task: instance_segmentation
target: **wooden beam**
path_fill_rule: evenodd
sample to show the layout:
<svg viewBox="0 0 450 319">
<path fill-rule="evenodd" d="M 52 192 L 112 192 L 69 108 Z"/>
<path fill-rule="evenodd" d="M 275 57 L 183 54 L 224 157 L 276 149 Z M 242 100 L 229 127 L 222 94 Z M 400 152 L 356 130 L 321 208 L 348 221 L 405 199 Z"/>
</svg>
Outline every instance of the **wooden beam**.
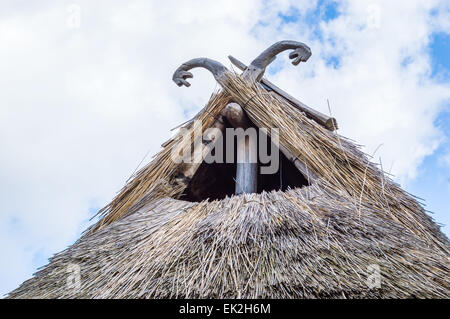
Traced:
<svg viewBox="0 0 450 319">
<path fill-rule="evenodd" d="M 257 146 L 250 144 L 257 141 L 251 141 L 248 136 L 237 136 L 237 165 L 235 183 L 235 194 L 250 193 L 257 193 Z M 209 136 L 207 132 L 202 142 L 204 147 L 194 149 L 193 158 L 198 160 L 191 163 L 182 163 L 182 168 L 176 177 L 177 183 L 185 185 L 187 187 L 205 156 L 212 150 L 215 145 L 215 140 L 213 136 Z M 241 128 L 245 130 L 250 126 L 250 122 L 246 115 L 244 110 L 236 103 L 230 103 L 221 111 L 220 116 L 214 123 L 213 127 L 218 129 L 225 133 L 225 127 L 224 118 L 235 128 Z"/>
<path fill-rule="evenodd" d="M 303 103 L 284 91 L 280 88 L 268 80 L 263 77 L 260 81 L 265 87 L 281 96 L 285 100 L 298 109 L 306 114 L 306 116 L 312 119 L 329 130 L 332 131 L 337 130 L 338 126 L 336 119 L 332 117 L 326 115 L 318 111 L 317 111 Z M 238 68 L 243 71 L 247 70 L 247 66 L 236 58 L 229 56 L 230 61 Z"/>
<path fill-rule="evenodd" d="M 296 157 L 286 148 L 282 145 L 280 144 L 279 146 L 279 150 L 285 155 L 287 159 L 291 161 L 294 165 L 302 174 L 307 180 L 310 185 L 313 182 L 318 179 L 316 175 L 302 162 Z"/>
</svg>

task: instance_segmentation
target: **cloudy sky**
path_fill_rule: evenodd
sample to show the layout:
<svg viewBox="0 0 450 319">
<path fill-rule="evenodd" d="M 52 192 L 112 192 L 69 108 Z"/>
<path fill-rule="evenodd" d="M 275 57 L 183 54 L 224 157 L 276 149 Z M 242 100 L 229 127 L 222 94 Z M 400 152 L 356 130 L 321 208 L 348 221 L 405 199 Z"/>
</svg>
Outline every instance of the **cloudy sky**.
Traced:
<svg viewBox="0 0 450 319">
<path fill-rule="evenodd" d="M 227 55 L 231 54 L 247 63 L 273 42 L 288 39 L 306 42 L 314 53 L 308 62 L 297 67 L 291 65 L 285 52 L 274 62 L 266 74 L 274 82 L 310 106 L 328 114 L 327 98 L 340 125 L 340 133 L 357 141 L 407 190 L 422 198 L 438 223 L 450 225 L 450 1 L 397 0 L 312 1 L 308 0 L 252 1 L 49 1 L 1 0 L 0 5 L 0 194 L 0 295 L 10 291 L 27 278 L 51 256 L 71 244 L 90 223 L 89 218 L 109 201 L 141 162 L 146 163 L 171 134 L 170 129 L 194 115 L 204 104 L 216 86 L 213 77 L 205 70 L 195 70 L 191 88 L 178 88 L 171 80 L 172 72 L 183 62 L 194 57 L 207 56 L 230 66 Z M 445 226 L 442 230 L 450 236 L 450 226 Z"/>
</svg>

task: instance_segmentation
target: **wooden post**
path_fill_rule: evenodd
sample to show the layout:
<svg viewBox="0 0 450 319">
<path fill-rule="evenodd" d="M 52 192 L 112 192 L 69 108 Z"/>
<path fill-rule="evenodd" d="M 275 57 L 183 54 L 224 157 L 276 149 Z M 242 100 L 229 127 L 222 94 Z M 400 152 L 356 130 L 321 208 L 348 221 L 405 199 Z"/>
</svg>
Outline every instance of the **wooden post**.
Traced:
<svg viewBox="0 0 450 319">
<path fill-rule="evenodd" d="M 237 135 L 237 165 L 235 183 L 235 194 L 250 193 L 257 193 L 257 145 L 251 145 L 257 141 L 252 141 L 249 136 L 243 135 Z M 250 127 L 250 122 L 242 108 L 236 103 L 229 103 L 222 111 L 219 118 L 214 122 L 213 127 L 218 129 L 225 133 L 225 125 L 221 117 L 223 117 L 235 128 L 241 128 L 244 130 Z M 186 163 L 182 165 L 182 169 L 177 176 L 178 183 L 183 184 L 187 187 L 200 164 L 197 160 L 191 163 Z M 215 141 L 211 136 L 206 136 L 204 140 L 205 147 L 194 150 L 193 158 L 199 158 L 203 159 L 206 155 L 215 146 Z"/>
<path fill-rule="evenodd" d="M 257 162 L 252 162 L 252 159 L 257 158 L 257 151 L 255 146 L 250 144 L 255 142 L 248 136 L 244 135 L 237 138 L 237 162 L 236 177 L 235 194 L 252 193 L 257 193 L 257 171 L 258 167 Z"/>
<path fill-rule="evenodd" d="M 252 143 L 258 143 L 254 140 L 245 134 L 237 135 L 237 165 L 235 183 L 235 194 L 252 193 L 257 193 L 257 171 L 258 167 L 257 160 L 257 145 Z M 250 122 L 240 105 L 236 103 L 229 103 L 222 113 L 234 128 L 241 128 L 245 130 L 250 127 Z"/>
</svg>

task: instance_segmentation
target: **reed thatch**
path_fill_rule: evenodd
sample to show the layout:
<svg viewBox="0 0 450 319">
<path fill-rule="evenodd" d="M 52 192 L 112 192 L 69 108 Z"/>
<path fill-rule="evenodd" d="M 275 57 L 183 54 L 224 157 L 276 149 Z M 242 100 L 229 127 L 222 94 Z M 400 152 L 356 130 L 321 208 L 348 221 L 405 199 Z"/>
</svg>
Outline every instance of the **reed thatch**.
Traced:
<svg viewBox="0 0 450 319">
<path fill-rule="evenodd" d="M 252 122 L 259 127 L 280 128 L 280 143 L 299 159 L 319 178 L 308 187 L 228 197 L 222 200 L 195 203 L 178 200 L 185 188 L 175 178 L 184 166 L 173 163 L 170 156 L 172 148 L 187 142 L 179 135 L 167 142 L 153 160 L 133 177 L 110 204 L 100 211 L 100 221 L 88 230 L 75 244 L 51 258 L 50 263 L 8 295 L 12 298 L 169 298 L 175 297 L 212 298 L 234 297 L 287 298 L 364 298 L 370 297 L 393 298 L 449 298 L 449 241 L 412 195 L 404 191 L 350 141 L 322 127 L 289 104 L 264 90 L 259 84 L 247 82 L 237 75 L 228 73 L 220 93 L 213 95 L 204 109 L 195 117 L 202 120 L 203 128 L 210 127 L 224 106 L 232 99 L 243 106 Z M 80 287 L 67 286 L 68 265 L 79 265 L 81 272 Z M 368 279 L 372 265 L 380 266 L 380 287 L 370 286 Z"/>
</svg>

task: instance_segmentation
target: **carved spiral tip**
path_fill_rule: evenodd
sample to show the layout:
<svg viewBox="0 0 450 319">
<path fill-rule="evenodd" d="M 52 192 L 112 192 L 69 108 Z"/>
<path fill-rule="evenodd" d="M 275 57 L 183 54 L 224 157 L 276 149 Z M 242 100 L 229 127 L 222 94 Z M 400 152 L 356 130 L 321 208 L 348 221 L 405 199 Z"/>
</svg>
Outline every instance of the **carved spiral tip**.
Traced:
<svg viewBox="0 0 450 319">
<path fill-rule="evenodd" d="M 303 48 L 300 48 L 296 49 L 289 54 L 289 58 L 293 60 L 292 63 L 293 65 L 297 65 L 301 62 L 306 62 L 309 58 L 311 55 L 311 51 L 307 48 L 301 47 Z"/>
<path fill-rule="evenodd" d="M 181 78 L 177 78 L 173 80 L 175 81 L 174 82 L 180 87 L 184 86 L 189 87 L 191 84 L 185 80 Z"/>
<path fill-rule="evenodd" d="M 192 73 L 187 71 L 182 70 L 178 70 L 174 73 L 173 80 L 179 87 L 184 86 L 189 87 L 191 84 L 185 79 L 189 78 L 193 78 L 193 77 Z"/>
<path fill-rule="evenodd" d="M 223 73 L 228 70 L 220 63 L 211 59 L 205 58 L 196 58 L 188 61 L 184 63 L 177 69 L 173 75 L 173 81 L 179 86 L 183 86 L 189 87 L 191 83 L 187 82 L 187 78 L 193 78 L 193 74 L 189 70 L 196 68 L 200 68 L 198 67 L 204 68 L 211 72 L 216 79 L 220 78 Z"/>
</svg>

